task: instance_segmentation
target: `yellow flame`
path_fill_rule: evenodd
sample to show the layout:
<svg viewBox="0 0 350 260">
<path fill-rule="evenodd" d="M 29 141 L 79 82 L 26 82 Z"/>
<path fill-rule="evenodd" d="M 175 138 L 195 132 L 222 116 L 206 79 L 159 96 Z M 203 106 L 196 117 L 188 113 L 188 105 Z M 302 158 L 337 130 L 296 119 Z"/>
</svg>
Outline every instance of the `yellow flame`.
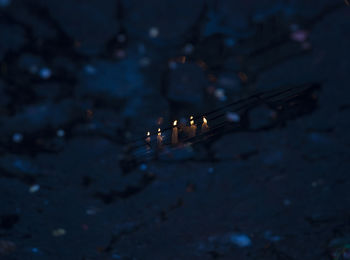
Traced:
<svg viewBox="0 0 350 260">
<path fill-rule="evenodd" d="M 161 134 L 161 130 L 162 129 L 158 128 L 158 136 L 162 135 Z"/>
<path fill-rule="evenodd" d="M 176 119 L 173 123 L 173 126 L 176 126 L 177 125 L 177 121 Z"/>
<path fill-rule="evenodd" d="M 195 124 L 194 123 L 193 116 L 190 116 L 190 124 L 191 126 Z"/>
<path fill-rule="evenodd" d="M 147 132 L 147 136 L 150 136 L 150 132 Z"/>
<path fill-rule="evenodd" d="M 203 119 L 203 123 L 207 124 L 207 120 L 204 116 Z"/>
</svg>

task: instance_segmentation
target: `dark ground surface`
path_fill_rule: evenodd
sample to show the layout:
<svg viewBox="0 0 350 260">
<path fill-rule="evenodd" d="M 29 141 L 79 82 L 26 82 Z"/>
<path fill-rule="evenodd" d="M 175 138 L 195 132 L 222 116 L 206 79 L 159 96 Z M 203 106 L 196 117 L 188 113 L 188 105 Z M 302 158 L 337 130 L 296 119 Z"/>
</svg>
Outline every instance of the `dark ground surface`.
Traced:
<svg viewBox="0 0 350 260">
<path fill-rule="evenodd" d="M 244 259 L 275 260 L 350 259 L 350 180 L 349 174 L 350 118 L 349 84 L 350 54 L 350 8 L 345 0 L 288 0 L 174 1 L 20 0 L 0 0 L 0 203 L 0 259 L 18 260 L 41 259 L 125 259 L 175 259 Z M 247 125 L 237 132 L 229 133 L 179 152 L 176 156 L 149 161 L 126 172 L 119 166 L 128 142 L 158 128 L 157 122 L 163 120 L 162 128 L 170 125 L 172 120 L 203 113 L 255 92 L 305 83 L 315 83 L 322 86 L 313 98 L 317 106 L 282 121 L 277 110 L 261 106 L 246 112 Z M 269 128 L 259 127 L 266 122 L 271 123 Z"/>
</svg>

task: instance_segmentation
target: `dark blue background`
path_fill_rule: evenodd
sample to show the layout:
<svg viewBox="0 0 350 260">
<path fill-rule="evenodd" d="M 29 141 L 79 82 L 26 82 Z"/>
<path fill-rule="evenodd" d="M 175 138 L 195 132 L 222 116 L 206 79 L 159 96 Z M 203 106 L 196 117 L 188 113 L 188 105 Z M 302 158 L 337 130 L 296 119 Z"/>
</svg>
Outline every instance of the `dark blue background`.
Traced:
<svg viewBox="0 0 350 260">
<path fill-rule="evenodd" d="M 337 0 L 209 0 L 205 1 L 193 0 L 144 0 L 0 0 L 0 259 L 18 260 L 41 259 L 125 259 L 161 259 L 246 259 L 273 260 L 350 259 L 346 248 L 350 245 L 349 129 L 350 107 L 349 69 L 350 65 L 350 8 L 347 1 Z M 320 90 L 311 97 L 318 106 L 305 99 L 298 114 L 292 108 L 282 120 L 278 111 L 263 104 L 243 113 L 245 125 L 240 131 L 226 134 L 197 146 L 183 148 L 147 162 L 127 164 L 128 172 L 121 161 L 134 157 L 125 151 L 130 141 L 170 125 L 174 119 L 188 121 L 188 116 L 202 114 L 256 92 L 306 83 L 319 84 Z"/>
</svg>

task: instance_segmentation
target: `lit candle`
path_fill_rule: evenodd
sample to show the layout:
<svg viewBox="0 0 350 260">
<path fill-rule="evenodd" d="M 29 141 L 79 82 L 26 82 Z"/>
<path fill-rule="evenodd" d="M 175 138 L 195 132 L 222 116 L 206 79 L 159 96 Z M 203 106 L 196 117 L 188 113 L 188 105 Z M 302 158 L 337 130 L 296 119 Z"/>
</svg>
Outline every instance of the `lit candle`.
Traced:
<svg viewBox="0 0 350 260">
<path fill-rule="evenodd" d="M 193 116 L 191 116 L 190 119 L 190 131 L 189 135 L 190 137 L 194 137 L 196 135 L 196 131 L 197 127 L 194 123 Z"/>
<path fill-rule="evenodd" d="M 204 133 L 208 131 L 209 129 L 209 127 L 207 123 L 207 120 L 204 116 L 203 119 L 203 123 L 201 128 L 201 132 Z"/>
<path fill-rule="evenodd" d="M 172 143 L 173 145 L 177 144 L 178 140 L 178 131 L 177 124 L 177 120 L 175 120 L 173 124 L 172 139 Z"/>
<path fill-rule="evenodd" d="M 158 128 L 157 141 L 158 146 L 160 147 L 162 144 L 162 139 L 161 130 L 162 129 Z"/>
<path fill-rule="evenodd" d="M 151 141 L 150 132 L 147 132 L 147 136 L 145 140 L 147 145 L 149 146 Z"/>
</svg>

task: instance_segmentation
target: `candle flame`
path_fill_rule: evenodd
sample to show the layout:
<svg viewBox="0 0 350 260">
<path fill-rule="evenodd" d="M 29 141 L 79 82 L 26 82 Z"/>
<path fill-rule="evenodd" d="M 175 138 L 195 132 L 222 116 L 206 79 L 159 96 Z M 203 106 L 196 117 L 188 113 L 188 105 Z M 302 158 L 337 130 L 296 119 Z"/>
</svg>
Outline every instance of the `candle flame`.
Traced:
<svg viewBox="0 0 350 260">
<path fill-rule="evenodd" d="M 158 128 L 158 136 L 162 135 L 161 134 L 161 130 L 162 129 Z"/>
<path fill-rule="evenodd" d="M 147 136 L 150 136 L 150 132 L 147 132 Z"/>
<path fill-rule="evenodd" d="M 190 116 L 190 124 L 191 126 L 195 124 L 194 123 L 193 116 Z"/>
<path fill-rule="evenodd" d="M 173 123 L 173 126 L 176 126 L 177 125 L 177 121 L 176 119 Z"/>
<path fill-rule="evenodd" d="M 207 120 L 204 116 L 203 119 L 203 123 L 207 124 Z"/>
</svg>

